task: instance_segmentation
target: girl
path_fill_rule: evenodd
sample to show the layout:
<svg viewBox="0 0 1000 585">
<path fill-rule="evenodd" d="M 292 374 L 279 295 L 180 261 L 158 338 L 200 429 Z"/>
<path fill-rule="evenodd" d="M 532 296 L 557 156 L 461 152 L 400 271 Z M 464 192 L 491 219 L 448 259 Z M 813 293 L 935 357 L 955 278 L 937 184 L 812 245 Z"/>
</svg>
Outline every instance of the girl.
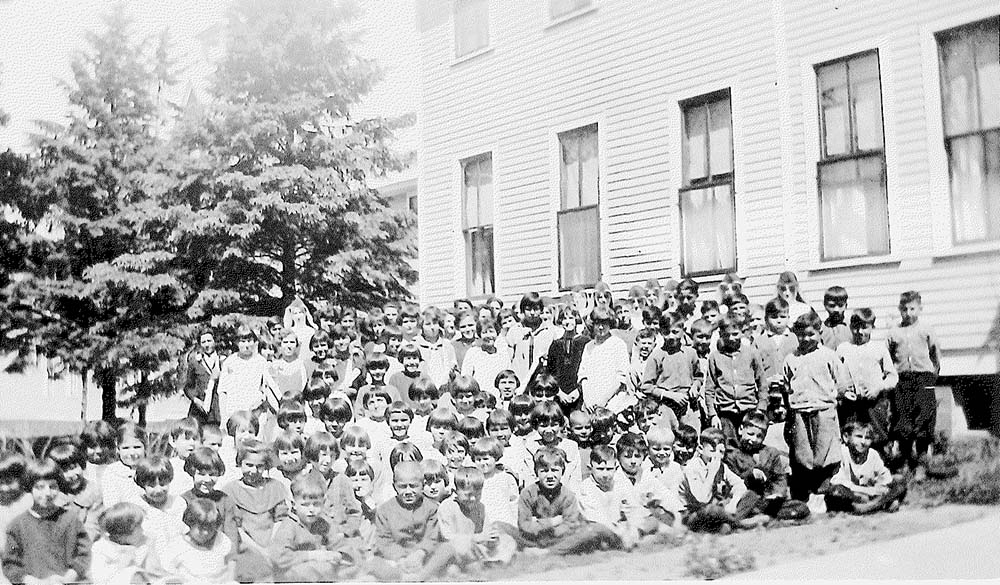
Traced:
<svg viewBox="0 0 1000 585">
<path fill-rule="evenodd" d="M 87 479 L 96 485 L 100 485 L 102 476 L 107 467 L 116 460 L 115 446 L 116 442 L 116 433 L 114 427 L 104 420 L 86 422 L 80 436 L 80 446 L 84 450 L 87 460 Z"/>
<path fill-rule="evenodd" d="M 324 488 L 323 510 L 329 520 L 339 527 L 339 531 L 348 536 L 356 536 L 359 527 L 361 510 L 353 494 L 353 490 L 348 479 L 343 473 L 344 466 L 338 441 L 331 433 L 319 432 L 307 439 L 305 446 L 305 455 L 309 463 L 308 473 L 316 478 Z"/>
<path fill-rule="evenodd" d="M 214 584 L 231 583 L 235 578 L 235 564 L 236 548 L 230 539 L 220 531 L 224 518 L 213 501 L 199 498 L 192 501 L 183 516 L 183 523 L 188 526 L 188 532 L 172 542 L 164 553 L 164 567 L 170 575 L 178 577 L 184 582 L 210 583 Z"/>
<path fill-rule="evenodd" d="M 228 420 L 226 426 L 227 435 L 219 449 L 219 454 L 224 464 L 226 470 L 218 484 L 220 488 L 224 485 L 240 479 L 240 473 L 236 461 L 239 446 L 246 441 L 258 438 L 259 428 L 259 419 L 247 411 L 236 411 Z"/>
<path fill-rule="evenodd" d="M 110 507 L 120 502 L 127 501 L 136 503 L 141 499 L 143 491 L 134 481 L 135 472 L 134 467 L 146 454 L 147 437 L 144 429 L 131 422 L 126 422 L 118 427 L 116 434 L 116 451 L 119 459 L 108 466 L 101 479 L 101 492 L 105 507 Z"/>
<path fill-rule="evenodd" d="M 424 496 L 439 503 L 451 494 L 448 471 L 441 461 L 434 459 L 427 459 L 422 462 L 423 480 L 423 487 L 422 489 Z"/>
<path fill-rule="evenodd" d="M 192 479 L 193 486 L 191 490 L 182 494 L 189 507 L 194 499 L 208 499 L 215 503 L 222 518 L 221 530 L 238 549 L 240 541 L 235 503 L 227 494 L 217 488 L 218 483 L 225 471 L 225 467 L 220 456 L 209 447 L 198 447 L 185 461 L 184 470 Z"/>
<path fill-rule="evenodd" d="M 87 464 L 86 457 L 75 443 L 64 443 L 53 446 L 46 455 L 57 464 L 62 474 L 61 489 L 68 506 L 79 514 L 80 520 L 92 541 L 99 535 L 98 517 L 103 510 L 102 498 L 99 485 L 88 480 L 85 471 Z"/>
<path fill-rule="evenodd" d="M 505 369 L 498 373 L 494 381 L 495 394 L 498 400 L 497 408 L 502 408 L 509 409 L 510 403 L 514 396 L 516 391 L 520 386 L 520 382 L 515 372 L 510 369 Z"/>
<path fill-rule="evenodd" d="M 553 341 L 548 350 L 548 371 L 555 376 L 563 394 L 570 395 L 577 389 L 577 377 L 585 347 L 591 339 L 585 333 L 577 333 L 577 326 L 581 321 L 580 316 L 575 309 L 567 307 L 563 309 L 559 317 L 559 323 L 564 331 L 563 336 Z M 573 400 L 569 406 L 577 406 L 578 400 Z"/>
<path fill-rule="evenodd" d="M 509 409 L 514 421 L 513 435 L 517 437 L 522 438 L 531 433 L 533 429 L 531 423 L 531 413 L 535 405 L 535 402 L 530 395 L 516 395 L 510 402 Z"/>
<path fill-rule="evenodd" d="M 300 357 L 300 339 L 294 330 L 287 328 L 281 331 L 278 336 L 279 348 L 279 357 L 270 364 L 269 371 L 277 386 L 278 395 L 283 395 L 287 392 L 301 393 L 308 381 L 305 364 Z"/>
<path fill-rule="evenodd" d="M 109 583 L 116 579 L 121 583 L 148 582 L 161 575 L 152 573 L 152 565 L 149 560 L 149 544 L 146 540 L 142 527 L 144 516 L 142 509 L 134 503 L 121 502 L 103 510 L 98 519 L 101 537 L 92 546 L 89 578 L 95 583 Z"/>
<path fill-rule="evenodd" d="M 450 432 L 455 431 L 457 427 L 457 418 L 454 413 L 447 409 L 442 408 L 438 408 L 428 416 L 426 429 L 431 435 L 433 449 L 427 454 L 427 458 L 444 461 L 443 441 L 445 436 Z"/>
<path fill-rule="evenodd" d="M 777 297 L 785 301 L 788 305 L 788 315 L 789 323 L 794 323 L 799 316 L 813 311 L 812 307 L 803 300 L 796 275 L 792 271 L 787 271 L 780 274 L 776 286 Z"/>
<path fill-rule="evenodd" d="M 471 376 L 479 383 L 479 387 L 492 393 L 499 399 L 499 394 L 495 388 L 496 377 L 502 371 L 509 367 L 511 362 L 510 350 L 507 346 L 497 347 L 498 335 L 497 324 L 491 319 L 478 321 L 478 329 L 480 336 L 480 344 L 469 349 L 465 354 L 461 370 L 462 376 Z"/>
<path fill-rule="evenodd" d="M 457 364 L 460 369 L 463 365 L 464 359 L 469 350 L 478 344 L 479 327 L 479 323 L 475 316 L 470 312 L 463 311 L 458 315 L 457 320 L 458 331 L 456 339 L 452 343 L 455 350 Z"/>
</svg>

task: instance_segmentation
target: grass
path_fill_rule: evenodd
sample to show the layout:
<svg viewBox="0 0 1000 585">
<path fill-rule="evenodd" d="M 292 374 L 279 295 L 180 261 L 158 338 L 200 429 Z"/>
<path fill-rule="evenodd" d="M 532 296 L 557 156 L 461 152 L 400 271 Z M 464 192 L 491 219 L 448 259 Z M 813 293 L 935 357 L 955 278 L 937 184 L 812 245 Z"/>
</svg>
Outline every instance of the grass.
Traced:
<svg viewBox="0 0 1000 585">
<path fill-rule="evenodd" d="M 941 505 L 946 503 L 978 505 L 993 505 L 1000 504 L 1000 439 L 990 436 L 983 439 L 972 439 L 957 441 L 944 445 L 944 452 L 932 459 L 932 466 L 950 467 L 957 470 L 957 476 L 940 480 L 931 479 L 914 482 L 911 486 L 908 502 L 926 507 Z"/>
</svg>

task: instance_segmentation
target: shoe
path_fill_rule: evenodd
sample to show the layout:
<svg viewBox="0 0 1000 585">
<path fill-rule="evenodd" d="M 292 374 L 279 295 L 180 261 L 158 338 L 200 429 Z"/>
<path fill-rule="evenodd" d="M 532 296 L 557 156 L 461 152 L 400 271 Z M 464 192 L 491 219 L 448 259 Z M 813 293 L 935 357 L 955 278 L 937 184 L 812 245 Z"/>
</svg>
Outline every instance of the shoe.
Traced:
<svg viewBox="0 0 1000 585">
<path fill-rule="evenodd" d="M 723 524 L 722 525 L 719 529 L 719 534 L 722 535 L 727 535 L 731 533 L 732 531 L 732 527 L 728 522 Z"/>
</svg>

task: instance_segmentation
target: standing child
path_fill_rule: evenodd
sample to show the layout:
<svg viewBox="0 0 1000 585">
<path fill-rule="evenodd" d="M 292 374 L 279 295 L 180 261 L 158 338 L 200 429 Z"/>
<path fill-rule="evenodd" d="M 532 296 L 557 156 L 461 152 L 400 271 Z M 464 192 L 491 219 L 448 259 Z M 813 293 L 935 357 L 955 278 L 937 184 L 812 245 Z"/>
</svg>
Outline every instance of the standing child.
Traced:
<svg viewBox="0 0 1000 585">
<path fill-rule="evenodd" d="M 845 319 L 845 315 L 848 299 L 847 290 L 840 286 L 832 286 L 825 291 L 823 303 L 828 315 L 824 321 L 821 336 L 822 343 L 829 348 L 835 350 L 843 343 L 851 341 L 852 336 Z"/>
<path fill-rule="evenodd" d="M 415 341 L 420 350 L 424 365 L 424 372 L 439 388 L 449 381 L 452 370 L 459 368 L 454 347 L 449 339 L 442 334 L 442 329 L 444 325 L 444 313 L 436 307 L 428 307 L 422 312 L 421 329 L 421 334 Z"/>
<path fill-rule="evenodd" d="M 213 501 L 196 497 L 184 512 L 182 520 L 188 529 L 186 534 L 180 535 L 173 540 L 162 554 L 165 572 L 173 577 L 177 577 L 186 583 L 226 584 L 235 582 L 235 559 L 237 551 L 233 543 L 221 529 L 225 519 Z"/>
<path fill-rule="evenodd" d="M 150 545 L 146 538 L 142 528 L 144 517 L 143 511 L 138 505 L 128 502 L 121 502 L 104 510 L 99 517 L 100 538 L 93 543 L 91 552 L 90 579 L 95 583 L 109 583 L 118 578 L 120 583 L 149 582 L 163 575 L 150 564 Z"/>
<path fill-rule="evenodd" d="M 719 329 L 720 337 L 708 360 L 705 392 L 706 408 L 713 427 L 722 429 L 727 439 L 734 439 L 745 415 L 756 409 L 764 409 L 767 405 L 767 387 L 760 355 L 753 348 L 750 342 L 743 340 L 740 325 L 734 316 L 728 315 L 721 320 Z"/>
<path fill-rule="evenodd" d="M 439 505 L 437 515 L 442 538 L 450 544 L 454 551 L 453 561 L 461 567 L 474 566 L 482 562 L 507 564 L 516 552 L 516 544 L 511 535 L 499 528 L 490 521 L 485 504 L 481 501 L 485 476 L 479 468 L 462 468 L 455 475 L 455 488 L 453 494 Z"/>
<path fill-rule="evenodd" d="M 501 395 L 495 390 L 495 381 L 499 373 L 509 367 L 511 362 L 510 350 L 506 345 L 498 346 L 496 342 L 498 338 L 498 326 L 491 318 L 478 321 L 477 326 L 480 333 L 480 343 L 470 348 L 466 354 L 462 363 L 461 373 L 466 376 L 472 376 L 479 384 L 480 388 L 493 394 L 499 400 Z"/>
<path fill-rule="evenodd" d="M 846 394 L 839 407 L 838 415 L 842 426 L 853 419 L 871 425 L 872 438 L 872 448 L 885 455 L 889 437 L 889 395 L 898 382 L 899 377 L 885 342 L 872 341 L 872 333 L 875 323 L 875 313 L 869 308 L 855 309 L 850 319 L 851 341 L 839 344 L 837 354 L 845 364 L 853 389 L 853 401 L 850 394 Z"/>
<path fill-rule="evenodd" d="M 791 498 L 806 502 L 811 495 L 825 490 L 827 482 L 837 470 L 841 456 L 838 443 L 839 427 L 836 408 L 838 400 L 850 387 L 849 374 L 835 352 L 820 343 L 821 319 L 812 311 L 797 318 L 792 327 L 798 341 L 797 350 L 785 358 L 783 369 L 789 407 L 786 424 L 786 435 L 790 449 L 791 477 Z"/>
<path fill-rule="evenodd" d="M 25 475 L 24 487 L 31 493 L 32 507 L 17 516 L 6 526 L 2 565 L 4 575 L 13 583 L 43 582 L 52 584 L 74 582 L 84 580 L 90 565 L 91 543 L 77 514 L 73 511 L 59 505 L 61 473 L 55 462 L 50 459 L 28 463 Z"/>
<path fill-rule="evenodd" d="M 639 388 L 643 394 L 670 408 L 674 413 L 678 420 L 689 424 L 700 418 L 700 413 L 691 407 L 697 404 L 697 399 L 700 395 L 699 386 L 703 376 L 700 369 L 698 357 L 694 349 L 682 345 L 684 334 L 683 321 L 674 314 L 666 313 L 661 318 L 660 327 L 663 338 L 663 346 L 655 349 L 646 365 Z"/>
<path fill-rule="evenodd" d="M 104 508 L 99 486 L 87 479 L 85 469 L 87 464 L 85 456 L 75 443 L 62 443 L 52 447 L 47 454 L 59 467 L 62 474 L 60 488 L 64 498 L 63 504 L 76 511 L 91 541 L 95 541 L 99 534 L 98 517 Z"/>
<path fill-rule="evenodd" d="M 142 491 L 133 480 L 135 472 L 134 467 L 139 460 L 146 456 L 146 434 L 144 429 L 131 422 L 124 422 L 118 428 L 116 434 L 116 451 L 119 459 L 108 466 L 102 476 L 101 487 L 102 496 L 105 507 L 109 507 L 121 501 L 131 501 L 137 503 L 141 499 Z"/>
<path fill-rule="evenodd" d="M 871 446 L 871 428 L 867 423 L 852 421 L 844 425 L 842 437 L 842 462 L 839 470 L 831 481 L 832 487 L 825 497 L 828 511 L 845 511 L 857 514 L 866 514 L 883 510 L 896 511 L 906 494 L 906 483 L 902 476 L 893 476 L 885 466 L 880 456 Z"/>
<path fill-rule="evenodd" d="M 451 342 L 455 352 L 457 367 L 461 370 L 468 352 L 474 347 L 479 345 L 480 326 L 479 321 L 471 311 L 461 310 L 455 319 L 457 324 L 457 334 L 453 341 Z"/>
<path fill-rule="evenodd" d="M 559 387 L 567 394 L 576 389 L 579 370 L 584 349 L 590 340 L 587 334 L 577 333 L 577 325 L 581 320 L 579 315 L 573 308 L 563 308 L 560 316 L 559 322 L 564 332 L 562 336 L 552 341 L 548 349 L 546 366 L 549 372 L 556 377 Z"/>
<path fill-rule="evenodd" d="M 919 466 L 926 470 L 926 459 L 934 439 L 937 409 L 934 385 L 940 369 L 940 359 L 937 339 L 932 329 L 919 320 L 922 310 L 922 298 L 918 291 L 907 291 L 900 295 L 899 308 L 902 323 L 889 332 L 889 351 L 899 375 L 899 383 L 890 396 L 893 415 L 892 430 L 893 438 L 898 441 L 902 457 L 912 473 Z"/>
</svg>

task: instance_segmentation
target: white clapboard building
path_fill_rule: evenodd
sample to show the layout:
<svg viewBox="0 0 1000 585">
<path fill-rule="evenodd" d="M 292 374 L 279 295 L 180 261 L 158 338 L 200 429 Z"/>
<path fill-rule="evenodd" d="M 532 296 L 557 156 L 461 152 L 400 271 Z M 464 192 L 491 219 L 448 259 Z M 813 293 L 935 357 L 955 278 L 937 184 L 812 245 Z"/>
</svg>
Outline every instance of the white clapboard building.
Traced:
<svg viewBox="0 0 1000 585">
<path fill-rule="evenodd" d="M 529 289 L 554 297 L 576 286 L 606 281 L 618 297 L 647 279 L 692 277 L 703 283 L 702 298 L 716 298 L 715 285 L 726 271 L 737 271 L 751 300 L 762 302 L 773 296 L 777 274 L 788 269 L 798 274 L 806 301 L 820 308 L 824 289 L 837 283 L 849 289 L 849 307 L 874 307 L 880 328 L 897 322 L 898 293 L 914 288 L 923 294 L 926 321 L 940 334 L 945 376 L 997 373 L 1000 302 L 1000 4 L 978 0 L 764 0 L 760 1 L 586 0 L 416 0 L 421 61 L 419 249 L 422 302 L 449 305 L 452 298 L 497 295 L 510 302 Z"/>
</svg>

